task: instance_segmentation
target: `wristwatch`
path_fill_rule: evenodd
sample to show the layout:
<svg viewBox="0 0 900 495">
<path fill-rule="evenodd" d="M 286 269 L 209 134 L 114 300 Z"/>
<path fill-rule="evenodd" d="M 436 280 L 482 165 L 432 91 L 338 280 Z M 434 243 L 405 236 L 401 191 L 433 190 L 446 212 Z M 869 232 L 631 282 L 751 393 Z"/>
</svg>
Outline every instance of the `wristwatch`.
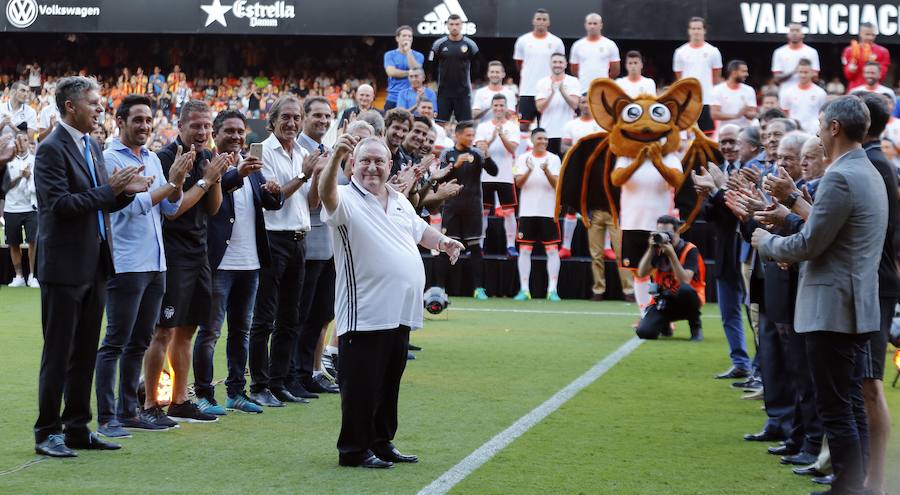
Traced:
<svg viewBox="0 0 900 495">
<path fill-rule="evenodd" d="M 305 173 L 301 171 L 296 177 L 297 180 L 302 184 L 308 181 L 309 177 L 305 175 Z"/>
<path fill-rule="evenodd" d="M 784 202 L 784 206 L 788 208 L 789 209 L 793 208 L 794 205 L 798 199 L 799 199 L 800 195 L 798 192 L 794 191 L 795 192 L 791 192 Z"/>
<path fill-rule="evenodd" d="M 205 191 L 209 191 L 209 187 L 206 182 L 205 179 L 200 179 L 194 184 L 199 187 Z"/>
<path fill-rule="evenodd" d="M 173 182 L 169 181 L 171 182 L 167 182 L 169 183 L 167 184 L 173 188 L 173 190 L 178 190 L 181 188 Z"/>
</svg>

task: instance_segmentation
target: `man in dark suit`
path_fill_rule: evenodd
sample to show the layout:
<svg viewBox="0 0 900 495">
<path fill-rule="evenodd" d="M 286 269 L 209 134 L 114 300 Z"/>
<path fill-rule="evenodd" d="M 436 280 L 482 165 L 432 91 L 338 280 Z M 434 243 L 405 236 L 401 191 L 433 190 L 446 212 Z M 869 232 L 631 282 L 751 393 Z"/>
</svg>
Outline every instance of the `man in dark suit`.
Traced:
<svg viewBox="0 0 900 495">
<path fill-rule="evenodd" d="M 58 82 L 55 98 L 62 118 L 59 126 L 39 146 L 35 160 L 35 183 L 37 191 L 40 231 L 38 243 L 37 275 L 41 283 L 42 319 L 44 341 L 39 378 L 39 415 L 34 428 L 37 453 L 57 457 L 75 457 L 74 449 L 115 450 L 121 446 L 102 440 L 87 427 L 91 418 L 90 395 L 101 322 L 106 299 L 106 282 L 114 274 L 108 212 L 121 210 L 132 201 L 134 194 L 148 190 L 150 179 L 140 175 L 141 167 L 124 167 L 107 178 L 102 151 L 89 135 L 97 124 L 103 109 L 97 81 L 83 77 L 67 77 Z M 61 416 L 60 411 L 63 395 L 67 399 Z"/>
<path fill-rule="evenodd" d="M 279 210 L 283 204 L 283 195 L 278 184 L 273 181 L 267 182 L 261 172 L 262 162 L 258 157 L 250 156 L 240 159 L 240 153 L 244 145 L 246 132 L 246 119 L 240 112 L 230 110 L 219 113 L 213 123 L 213 134 L 218 154 L 229 153 L 235 156 L 236 170 L 242 181 L 236 190 L 223 193 L 221 205 L 217 213 L 208 220 L 207 253 L 212 274 L 212 294 L 209 321 L 200 325 L 193 351 L 194 388 L 201 411 L 208 414 L 223 415 L 226 409 L 250 413 L 262 413 L 262 408 L 247 397 L 245 371 L 248 361 L 249 329 L 259 281 L 259 269 L 270 265 L 271 254 L 262 210 Z M 228 373 L 226 381 L 227 399 L 224 408 L 215 401 L 213 382 L 213 360 L 215 348 L 227 315 L 228 326 L 226 352 Z"/>
<path fill-rule="evenodd" d="M 868 451 L 868 431 L 862 391 L 863 347 L 869 340 L 869 333 L 879 331 L 878 269 L 888 223 L 888 199 L 883 181 L 861 147 L 870 123 L 869 110 L 856 96 L 841 96 L 830 102 L 820 113 L 819 135 L 826 154 L 833 162 L 820 184 L 811 215 L 799 233 L 782 238 L 759 228 L 753 232 L 752 243 L 761 256 L 789 263 L 806 262 L 801 269 L 794 321 L 795 331 L 804 335 L 811 374 L 814 382 L 817 408 L 822 419 L 832 456 L 834 479 L 831 493 L 852 494 L 865 493 L 865 458 Z"/>
</svg>

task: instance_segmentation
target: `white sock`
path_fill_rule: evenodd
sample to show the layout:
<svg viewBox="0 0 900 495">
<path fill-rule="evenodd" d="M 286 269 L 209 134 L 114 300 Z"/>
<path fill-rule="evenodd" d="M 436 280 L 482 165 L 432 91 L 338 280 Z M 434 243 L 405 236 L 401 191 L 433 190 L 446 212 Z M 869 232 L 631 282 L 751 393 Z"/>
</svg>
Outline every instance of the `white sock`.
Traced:
<svg viewBox="0 0 900 495">
<path fill-rule="evenodd" d="M 517 261 L 520 278 L 520 286 L 521 290 L 530 292 L 529 282 L 530 283 L 531 260 L 532 248 L 529 246 L 520 246 L 518 259 Z"/>
<path fill-rule="evenodd" d="M 577 223 L 577 219 L 575 215 L 571 215 L 567 214 L 564 218 L 563 227 L 563 248 L 567 249 L 571 249 L 572 240 Z"/>
<path fill-rule="evenodd" d="M 642 310 L 649 305 L 651 298 L 649 292 L 649 279 L 641 281 L 640 282 L 636 277 L 633 284 L 634 290 L 634 295 L 637 302 Z"/>
<path fill-rule="evenodd" d="M 510 212 L 504 216 L 504 226 L 506 233 L 506 237 L 507 247 L 515 247 L 515 240 L 517 233 L 517 227 L 516 218 L 514 212 Z"/>
<path fill-rule="evenodd" d="M 548 286 L 548 292 L 557 292 L 558 279 L 561 263 L 558 249 L 555 248 L 546 250 L 547 258 Z"/>
<path fill-rule="evenodd" d="M 480 245 L 483 249 L 486 237 L 486 233 L 488 225 L 488 215 L 489 211 L 485 210 L 482 216 L 482 235 L 480 241 Z"/>
<path fill-rule="evenodd" d="M 605 234 L 604 249 L 611 249 L 611 240 L 608 229 Z"/>
<path fill-rule="evenodd" d="M 326 344 L 325 351 L 325 352 L 332 355 L 336 355 L 339 353 L 339 349 L 337 346 L 327 345 Z"/>
</svg>

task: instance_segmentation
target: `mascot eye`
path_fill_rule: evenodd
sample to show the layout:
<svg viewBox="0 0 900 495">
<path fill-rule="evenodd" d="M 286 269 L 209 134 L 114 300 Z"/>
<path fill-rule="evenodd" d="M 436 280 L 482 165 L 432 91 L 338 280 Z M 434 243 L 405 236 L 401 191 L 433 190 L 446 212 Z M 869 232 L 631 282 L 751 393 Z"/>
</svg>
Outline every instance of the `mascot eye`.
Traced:
<svg viewBox="0 0 900 495">
<path fill-rule="evenodd" d="M 628 105 L 623 109 L 621 114 L 622 118 L 626 123 L 630 123 L 634 122 L 640 118 L 643 114 L 643 110 L 641 106 L 637 104 L 633 103 Z"/>
<path fill-rule="evenodd" d="M 654 121 L 662 123 L 667 123 L 671 118 L 671 114 L 668 108 L 664 105 L 657 103 L 650 106 L 649 110 L 650 116 Z"/>
</svg>

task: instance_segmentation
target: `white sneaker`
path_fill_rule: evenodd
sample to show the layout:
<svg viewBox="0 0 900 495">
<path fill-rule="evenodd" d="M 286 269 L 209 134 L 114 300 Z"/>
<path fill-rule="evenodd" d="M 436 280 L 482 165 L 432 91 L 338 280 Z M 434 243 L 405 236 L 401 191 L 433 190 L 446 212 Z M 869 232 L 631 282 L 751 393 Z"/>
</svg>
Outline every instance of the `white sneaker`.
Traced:
<svg viewBox="0 0 900 495">
<path fill-rule="evenodd" d="M 22 276 L 16 276 L 13 280 L 8 286 L 8 287 L 13 288 L 26 287 L 27 285 L 26 281 L 25 280 Z"/>
<path fill-rule="evenodd" d="M 28 284 L 27 282 L 28 287 L 33 288 L 40 288 L 39 282 L 38 281 L 33 275 L 29 275 Z"/>
</svg>

